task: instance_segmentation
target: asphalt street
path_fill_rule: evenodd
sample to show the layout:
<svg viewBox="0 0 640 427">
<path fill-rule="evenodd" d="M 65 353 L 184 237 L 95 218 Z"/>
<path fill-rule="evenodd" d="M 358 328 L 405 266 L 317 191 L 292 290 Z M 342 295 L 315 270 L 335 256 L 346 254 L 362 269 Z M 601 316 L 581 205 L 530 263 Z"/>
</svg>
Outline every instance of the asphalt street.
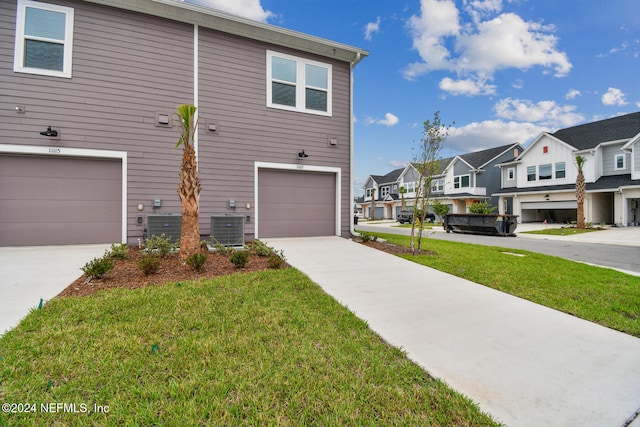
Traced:
<svg viewBox="0 0 640 427">
<path fill-rule="evenodd" d="M 456 233 L 445 233 L 440 226 L 436 226 L 438 230 L 433 232 L 425 231 L 428 238 L 469 243 L 525 250 L 616 269 L 640 275 L 640 242 L 638 246 L 608 244 L 600 242 L 580 242 L 555 239 L 534 238 L 522 233 L 515 237 L 505 237 Z M 371 232 L 378 232 L 405 235 L 410 235 L 410 229 L 394 227 L 389 224 L 378 224 L 374 225 L 358 224 L 355 229 Z"/>
</svg>

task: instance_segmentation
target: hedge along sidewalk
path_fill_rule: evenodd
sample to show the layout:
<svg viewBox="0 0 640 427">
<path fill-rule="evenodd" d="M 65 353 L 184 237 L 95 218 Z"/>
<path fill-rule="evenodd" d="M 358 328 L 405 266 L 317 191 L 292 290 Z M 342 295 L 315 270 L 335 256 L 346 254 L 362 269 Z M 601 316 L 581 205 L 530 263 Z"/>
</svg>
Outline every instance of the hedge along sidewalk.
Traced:
<svg viewBox="0 0 640 427">
<path fill-rule="evenodd" d="M 427 374 L 400 351 L 387 345 L 363 322 L 294 268 L 232 276 L 131 290 L 118 289 L 83 298 L 53 299 L 40 310 L 33 311 L 19 326 L 0 339 L 0 395 L 2 403 L 49 402 L 85 404 L 90 409 L 108 407 L 108 413 L 41 412 L 0 414 L 0 425 L 200 425 L 424 425 L 489 426 L 498 425 L 469 400 Z"/>
<path fill-rule="evenodd" d="M 640 277 L 626 274 L 614 270 L 580 263 L 556 257 L 521 250 L 431 239 L 423 239 L 423 250 L 434 251 L 437 255 L 401 255 L 406 259 L 546 306 L 640 338 Z M 383 237 L 388 243 L 409 246 L 409 237 L 397 235 L 371 232 L 367 234 Z"/>
</svg>

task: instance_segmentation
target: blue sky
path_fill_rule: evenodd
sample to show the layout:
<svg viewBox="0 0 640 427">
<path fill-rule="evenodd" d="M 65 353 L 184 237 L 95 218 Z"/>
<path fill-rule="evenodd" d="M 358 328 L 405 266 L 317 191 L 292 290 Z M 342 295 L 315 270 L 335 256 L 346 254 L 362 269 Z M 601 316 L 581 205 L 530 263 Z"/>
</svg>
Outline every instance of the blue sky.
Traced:
<svg viewBox="0 0 640 427">
<path fill-rule="evenodd" d="M 633 0 L 442 0 L 189 0 L 253 19 L 366 49 L 371 54 L 356 67 L 354 95 L 355 133 L 355 195 L 361 195 L 363 182 L 371 174 L 384 174 L 413 160 L 424 122 L 438 110 L 444 124 L 453 124 L 441 155 L 445 157 L 516 142 L 527 144 L 541 133 L 640 110 L 640 4 Z"/>
</svg>

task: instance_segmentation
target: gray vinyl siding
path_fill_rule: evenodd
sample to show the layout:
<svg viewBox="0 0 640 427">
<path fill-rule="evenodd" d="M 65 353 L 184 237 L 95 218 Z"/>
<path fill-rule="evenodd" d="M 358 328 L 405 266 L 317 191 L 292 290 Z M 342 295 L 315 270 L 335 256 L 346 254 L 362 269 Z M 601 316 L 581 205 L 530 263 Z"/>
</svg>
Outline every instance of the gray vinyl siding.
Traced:
<svg viewBox="0 0 640 427">
<path fill-rule="evenodd" d="M 621 150 L 623 143 L 618 145 L 608 146 L 602 147 L 603 175 L 616 175 L 629 174 L 631 170 L 630 169 L 630 165 L 631 159 L 630 154 L 625 152 Z M 624 154 L 625 158 L 625 168 L 621 170 L 615 170 L 615 157 L 620 154 Z"/>
<path fill-rule="evenodd" d="M 4 89 L 0 101 L 0 117 L 3 127 L 0 143 L 10 144 L 124 151 L 128 153 L 128 182 L 127 225 L 129 242 L 134 242 L 143 235 L 143 226 L 136 224 L 136 217 L 157 213 L 181 212 L 177 189 L 181 150 L 175 148 L 180 129 L 155 126 L 156 112 L 171 114 L 179 104 L 194 102 L 193 51 L 194 29 L 192 25 L 78 1 L 62 0 L 54 3 L 74 8 L 75 13 L 72 79 L 13 73 L 16 0 L 0 0 L 0 86 Z M 350 223 L 350 68 L 348 64 L 199 27 L 199 164 L 203 190 L 201 197 L 201 234 L 208 235 L 211 214 L 232 213 L 251 217 L 244 230 L 249 235 L 254 234 L 254 161 L 338 167 L 342 169 L 341 220 L 343 237 L 348 235 Z M 266 108 L 266 53 L 267 49 L 331 64 L 333 68 L 333 113 L 330 117 Z M 50 125 L 61 131 L 61 138 L 53 141 L 38 134 Z M 209 121 L 219 125 L 215 134 L 205 131 Z M 328 147 L 328 137 L 338 138 L 338 147 Z M 297 153 L 303 149 L 310 156 L 303 161 L 298 160 Z M 15 114 L 15 105 L 25 105 L 26 114 Z M 162 207 L 153 209 L 153 199 L 162 199 Z M 235 210 L 227 208 L 229 199 L 237 201 Z M 141 213 L 137 209 L 138 202 L 146 206 Z"/>
<path fill-rule="evenodd" d="M 212 30 L 200 28 L 199 50 L 200 54 L 199 97 L 201 123 L 216 121 L 220 130 L 216 134 L 201 132 L 199 140 L 200 175 L 202 180 L 201 212 L 232 212 L 253 218 L 244 227 L 248 234 L 254 233 L 254 161 L 265 162 L 338 167 L 342 168 L 342 234 L 348 236 L 351 216 L 349 161 L 350 139 L 349 109 L 350 71 L 348 64 L 321 58 L 247 39 L 241 39 Z M 266 50 L 278 52 L 331 64 L 333 68 L 333 116 L 329 117 L 281 110 L 267 107 L 266 90 Z M 329 136 L 338 138 L 338 147 L 328 147 Z M 303 149 L 310 156 L 302 161 L 298 158 L 297 153 Z M 228 199 L 235 199 L 237 207 L 233 210 L 227 207 Z M 250 209 L 245 208 L 248 202 L 252 205 Z"/>
<path fill-rule="evenodd" d="M 460 160 L 456 161 L 453 168 L 454 172 L 454 176 L 471 174 L 470 173 L 470 167 L 464 162 Z"/>
<path fill-rule="evenodd" d="M 633 149 L 632 153 L 634 160 L 634 171 L 636 172 L 640 172 L 640 142 L 637 142 L 633 144 Z"/>
<path fill-rule="evenodd" d="M 161 198 L 164 204 L 155 213 L 180 212 L 180 202 L 176 192 L 180 162 L 180 151 L 173 148 L 179 136 L 177 128 L 162 128 L 154 126 L 156 111 L 170 114 L 179 104 L 193 101 L 193 26 L 84 2 L 56 1 L 59 5 L 73 7 L 75 13 L 72 79 L 13 73 L 16 1 L 1 0 L 2 38 L 0 42 L 0 84 L 4 88 L 0 103 L 0 113 L 4 129 L 1 143 L 122 151 L 128 152 L 128 233 L 130 241 L 143 235 L 143 227 L 136 224 L 136 216 L 153 213 L 151 200 Z M 50 140 L 38 134 L 49 125 L 61 131 L 60 140 Z M 25 105 L 26 114 L 15 114 L 15 105 Z M 136 208 L 138 203 L 145 204 L 145 210 L 139 213 Z"/>
<path fill-rule="evenodd" d="M 501 186 L 501 169 L 495 166 L 513 158 L 513 150 L 508 150 L 508 151 L 487 164 L 482 166 L 482 172 L 476 174 L 476 187 L 486 187 L 486 196 L 488 197 L 500 190 Z M 508 179 L 508 167 L 504 168 L 505 186 L 515 186 L 515 180 L 509 181 Z M 494 196 L 490 198 L 493 206 L 498 206 L 499 198 L 498 196 Z"/>
</svg>

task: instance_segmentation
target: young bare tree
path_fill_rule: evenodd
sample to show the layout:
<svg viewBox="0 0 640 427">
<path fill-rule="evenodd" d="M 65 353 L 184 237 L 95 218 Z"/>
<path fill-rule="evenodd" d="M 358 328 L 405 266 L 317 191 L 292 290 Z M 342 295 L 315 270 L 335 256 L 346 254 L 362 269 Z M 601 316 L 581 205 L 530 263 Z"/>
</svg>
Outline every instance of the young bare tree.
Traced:
<svg viewBox="0 0 640 427">
<path fill-rule="evenodd" d="M 583 171 L 583 167 L 586 160 L 583 156 L 578 155 L 576 158 L 576 165 L 578 169 L 578 172 L 576 180 L 576 188 L 577 210 L 577 228 L 581 229 L 585 228 L 584 207 L 584 201 L 585 197 L 586 187 L 585 179 Z"/>
<path fill-rule="evenodd" d="M 415 196 L 413 209 L 414 215 L 414 220 L 411 228 L 410 247 L 413 252 L 421 249 L 425 218 L 427 214 L 431 192 L 433 176 L 439 173 L 440 165 L 440 161 L 439 157 L 444 141 L 448 135 L 448 130 L 452 125 L 443 125 L 439 116 L 439 111 L 435 111 L 433 121 L 427 119 L 423 125 L 423 132 L 416 156 L 413 163 L 419 175 L 415 190 Z M 417 247 L 415 242 L 416 230 L 416 226 L 418 227 L 417 240 Z"/>
<path fill-rule="evenodd" d="M 182 207 L 182 222 L 180 244 L 180 253 L 182 260 L 186 260 L 189 256 L 200 252 L 199 213 L 199 200 L 201 189 L 194 143 L 197 121 L 195 117 L 196 106 L 188 104 L 184 104 L 179 106 L 176 112 L 181 128 L 181 135 L 176 147 L 183 146 L 183 153 L 178 192 Z"/>
</svg>

